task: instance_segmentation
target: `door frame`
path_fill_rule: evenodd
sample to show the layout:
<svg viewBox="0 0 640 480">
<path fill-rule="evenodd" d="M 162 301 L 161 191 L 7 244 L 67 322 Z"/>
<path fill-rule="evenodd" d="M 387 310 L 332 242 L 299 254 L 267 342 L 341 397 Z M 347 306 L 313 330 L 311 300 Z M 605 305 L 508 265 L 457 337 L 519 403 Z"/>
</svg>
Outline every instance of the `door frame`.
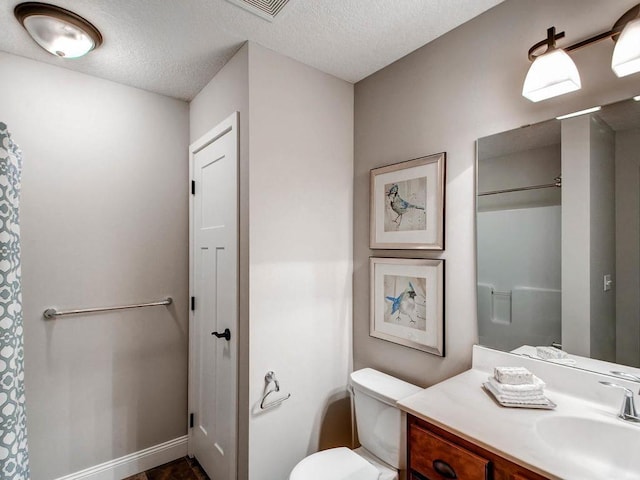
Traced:
<svg viewBox="0 0 640 480">
<path fill-rule="evenodd" d="M 187 421 L 188 443 L 188 455 L 193 458 L 193 429 L 190 424 L 190 415 L 195 409 L 194 386 L 192 381 L 195 377 L 194 335 L 195 310 L 191 309 L 191 297 L 195 296 L 194 288 L 195 284 L 194 245 L 194 206 L 195 196 L 192 189 L 192 182 L 194 178 L 194 163 L 196 154 L 223 136 L 231 132 L 235 135 L 236 151 L 238 166 L 236 179 L 237 185 L 237 210 L 239 215 L 240 160 L 239 111 L 236 111 L 189 145 L 189 150 L 189 263 L 189 307 L 188 316 L 189 320 L 188 355 L 188 402 Z M 239 343 L 238 339 L 239 325 L 239 247 L 236 262 L 236 302 L 238 315 L 236 317 L 231 340 L 235 344 L 236 354 L 236 371 L 234 401 L 236 414 L 234 437 L 234 448 L 232 464 L 230 471 L 235 473 L 235 479 L 238 474 L 238 411 L 239 360 L 238 349 Z M 239 218 L 236 224 L 236 234 L 239 241 Z M 196 184 L 196 195 L 198 187 Z"/>
</svg>

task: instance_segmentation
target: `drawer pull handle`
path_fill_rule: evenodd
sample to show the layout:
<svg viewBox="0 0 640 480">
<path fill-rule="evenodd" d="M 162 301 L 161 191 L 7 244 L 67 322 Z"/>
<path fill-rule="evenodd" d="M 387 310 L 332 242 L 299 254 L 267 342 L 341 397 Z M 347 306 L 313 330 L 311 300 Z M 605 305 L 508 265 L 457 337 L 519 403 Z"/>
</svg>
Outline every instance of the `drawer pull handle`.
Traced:
<svg viewBox="0 0 640 480">
<path fill-rule="evenodd" d="M 435 460 L 432 465 L 434 470 L 443 477 L 449 479 L 453 480 L 458 478 L 453 468 L 447 463 L 441 460 Z"/>
</svg>

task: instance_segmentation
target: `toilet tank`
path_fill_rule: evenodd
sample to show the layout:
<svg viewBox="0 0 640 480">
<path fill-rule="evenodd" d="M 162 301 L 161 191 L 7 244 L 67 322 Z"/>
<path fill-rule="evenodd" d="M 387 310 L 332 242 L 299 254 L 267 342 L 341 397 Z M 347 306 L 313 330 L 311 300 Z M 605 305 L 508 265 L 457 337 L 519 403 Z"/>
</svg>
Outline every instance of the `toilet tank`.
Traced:
<svg viewBox="0 0 640 480">
<path fill-rule="evenodd" d="M 351 373 L 351 382 L 355 408 L 356 422 L 360 444 L 367 450 L 389 465 L 397 469 L 404 470 L 406 459 L 406 421 L 405 414 L 395 406 L 397 401 L 419 392 L 421 388 L 370 368 L 366 368 Z"/>
</svg>

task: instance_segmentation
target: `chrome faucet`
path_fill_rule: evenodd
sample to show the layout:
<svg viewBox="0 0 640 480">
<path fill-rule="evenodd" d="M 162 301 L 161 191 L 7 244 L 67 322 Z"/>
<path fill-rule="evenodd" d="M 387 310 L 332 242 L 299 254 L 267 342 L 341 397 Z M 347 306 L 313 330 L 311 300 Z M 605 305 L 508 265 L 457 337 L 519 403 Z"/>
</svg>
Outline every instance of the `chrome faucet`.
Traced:
<svg viewBox="0 0 640 480">
<path fill-rule="evenodd" d="M 626 372 L 620 371 L 609 371 L 610 374 L 624 379 L 629 380 L 636 382 L 640 382 L 640 377 Z"/>
<path fill-rule="evenodd" d="M 626 421 L 634 423 L 640 423 L 640 418 L 637 412 L 634 401 L 634 393 L 629 389 L 623 386 L 613 383 L 605 381 L 600 381 L 600 383 L 606 386 L 621 389 L 624 391 L 624 396 L 623 403 L 620 410 L 618 417 Z"/>
</svg>

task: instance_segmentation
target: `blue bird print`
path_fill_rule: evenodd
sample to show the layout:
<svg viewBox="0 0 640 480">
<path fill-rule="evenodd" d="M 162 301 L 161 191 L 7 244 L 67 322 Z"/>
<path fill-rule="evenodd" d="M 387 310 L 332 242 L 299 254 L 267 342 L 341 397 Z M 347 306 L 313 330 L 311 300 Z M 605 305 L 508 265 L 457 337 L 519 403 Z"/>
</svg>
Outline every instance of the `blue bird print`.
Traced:
<svg viewBox="0 0 640 480">
<path fill-rule="evenodd" d="M 410 324 L 415 324 L 416 322 L 415 316 L 420 319 L 425 319 L 416 312 L 416 298 L 417 294 L 411 282 L 409 282 L 409 287 L 402 293 L 406 294 L 403 298 L 400 303 L 399 309 L 400 313 L 404 314 L 409 318 Z"/>
<path fill-rule="evenodd" d="M 393 184 L 387 193 L 387 197 L 389 198 L 390 202 L 390 207 L 397 215 L 396 219 L 392 221 L 398 224 L 398 228 L 402 221 L 402 216 L 410 210 L 410 209 L 425 210 L 425 207 L 412 204 L 403 199 L 399 194 L 399 189 L 397 184 Z"/>
<path fill-rule="evenodd" d="M 398 315 L 396 319 L 398 322 L 400 319 L 400 314 L 399 310 L 400 310 L 402 300 L 406 292 L 402 292 L 398 297 L 388 296 L 386 296 L 386 300 L 392 302 L 391 309 L 391 315 L 394 315 L 398 311 Z"/>
<path fill-rule="evenodd" d="M 417 294 L 411 282 L 409 282 L 408 286 L 398 297 L 386 296 L 386 300 L 392 302 L 391 307 L 391 314 L 392 316 L 397 313 L 395 320 L 399 322 L 401 318 L 400 315 L 406 316 L 409 320 L 410 324 L 416 324 L 416 318 L 423 319 L 416 311 L 416 298 Z"/>
</svg>

